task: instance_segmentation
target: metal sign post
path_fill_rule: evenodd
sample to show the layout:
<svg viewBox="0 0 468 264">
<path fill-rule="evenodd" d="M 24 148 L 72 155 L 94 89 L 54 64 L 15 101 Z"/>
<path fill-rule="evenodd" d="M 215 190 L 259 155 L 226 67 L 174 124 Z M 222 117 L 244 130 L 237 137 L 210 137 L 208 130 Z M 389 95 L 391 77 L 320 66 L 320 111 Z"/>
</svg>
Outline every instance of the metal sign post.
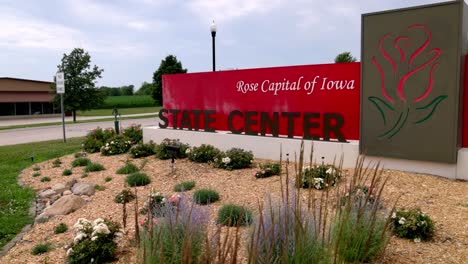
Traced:
<svg viewBox="0 0 468 264">
<path fill-rule="evenodd" d="M 56 76 L 56 89 L 58 94 L 60 94 L 61 100 L 61 110 L 62 120 L 63 136 L 63 140 L 66 144 L 65 124 L 65 119 L 64 106 L 63 95 L 65 92 L 65 86 L 64 73 L 62 72 L 58 72 Z"/>
</svg>

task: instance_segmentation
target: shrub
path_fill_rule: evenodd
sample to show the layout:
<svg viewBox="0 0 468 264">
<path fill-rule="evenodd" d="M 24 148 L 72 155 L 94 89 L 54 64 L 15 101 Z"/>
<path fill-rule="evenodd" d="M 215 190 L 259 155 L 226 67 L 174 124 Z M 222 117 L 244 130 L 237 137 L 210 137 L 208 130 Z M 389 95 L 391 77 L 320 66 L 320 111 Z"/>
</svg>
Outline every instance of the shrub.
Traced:
<svg viewBox="0 0 468 264">
<path fill-rule="evenodd" d="M 335 167 L 331 165 L 325 165 L 316 165 L 312 167 L 307 167 L 303 169 L 302 174 L 302 188 L 314 188 L 320 190 L 327 188 L 327 187 L 336 185 L 336 184 L 341 177 L 341 171 Z"/>
<path fill-rule="evenodd" d="M 212 261 L 208 261 L 207 252 L 204 250 L 211 250 L 207 234 L 209 219 L 209 214 L 208 210 L 204 210 L 199 206 L 187 203 L 185 199 L 182 198 L 176 210 L 173 210 L 173 205 L 168 202 L 164 203 L 165 213 L 160 217 L 154 218 L 150 215 L 140 223 L 142 229 L 139 246 L 139 257 L 143 263 L 228 263 L 222 261 L 218 262 Z M 211 255 L 211 257 L 216 257 L 216 255 Z"/>
<path fill-rule="evenodd" d="M 41 175 L 41 173 L 35 172 L 37 173 L 33 173 L 32 176 L 33 177 L 37 177 Z"/>
<path fill-rule="evenodd" d="M 112 179 L 112 177 L 109 177 L 109 176 L 105 178 L 105 182 L 110 182 Z"/>
<path fill-rule="evenodd" d="M 229 205 L 225 205 L 219 209 L 217 219 L 217 223 L 224 225 L 231 226 L 240 226 L 249 225 L 252 221 L 252 212 L 246 208 L 241 206 L 239 206 L 232 204 L 227 204 Z"/>
<path fill-rule="evenodd" d="M 373 262 L 383 251 L 390 237 L 390 233 L 386 224 L 386 220 L 382 215 L 376 214 L 371 210 L 367 209 L 358 213 L 357 207 L 354 204 L 351 211 L 344 211 L 336 217 L 332 227 L 335 244 L 339 245 L 337 254 L 348 263 L 357 263 L 355 262 L 366 263 Z"/>
<path fill-rule="evenodd" d="M 105 170 L 104 166 L 98 163 L 91 163 L 86 166 L 84 171 L 87 172 L 93 172 Z"/>
<path fill-rule="evenodd" d="M 33 166 L 33 171 L 39 171 L 41 168 L 37 166 L 35 166 L 34 168 Z"/>
<path fill-rule="evenodd" d="M 398 237 L 412 239 L 416 242 L 429 240 L 433 236 L 434 232 L 434 224 L 430 217 L 422 212 L 420 209 L 412 209 L 408 210 L 400 209 L 392 214 L 392 219 L 394 228 L 393 231 Z"/>
<path fill-rule="evenodd" d="M 143 131 L 141 127 L 141 125 L 133 124 L 132 125 L 123 130 L 122 135 L 130 140 L 132 145 L 135 144 L 139 143 L 142 141 L 143 137 Z"/>
<path fill-rule="evenodd" d="M 206 163 L 214 160 L 214 159 L 221 151 L 213 146 L 211 145 L 202 144 L 202 145 L 198 147 L 189 148 L 185 151 L 188 155 L 189 160 L 196 162 L 202 163 Z"/>
<path fill-rule="evenodd" d="M 51 179 L 48 177 L 43 177 L 39 180 L 42 182 L 49 182 Z"/>
<path fill-rule="evenodd" d="M 92 222 L 80 217 L 76 223 L 75 222 L 74 228 L 77 232 L 73 245 L 67 252 L 68 259 L 68 263 L 72 264 L 85 263 L 99 263 L 108 262 L 114 260 L 117 247 L 116 239 L 123 235 L 120 231 L 120 227 L 117 223 L 101 219 L 97 219 Z"/>
<path fill-rule="evenodd" d="M 51 250 L 51 245 L 48 243 L 44 244 L 39 244 L 33 247 L 31 253 L 34 255 L 39 255 L 45 253 L 46 253 Z"/>
<path fill-rule="evenodd" d="M 104 144 L 106 142 L 110 139 L 115 136 L 115 132 L 114 130 L 109 128 L 104 130 L 98 127 L 87 134 L 82 144 L 84 151 L 91 153 L 99 152 L 101 148 Z"/>
<path fill-rule="evenodd" d="M 100 185 L 96 184 L 94 187 L 95 190 L 100 191 L 104 191 L 105 189 L 105 187 Z"/>
<path fill-rule="evenodd" d="M 107 156 L 112 155 L 116 155 L 125 153 L 131 148 L 132 144 L 130 140 L 128 138 L 121 134 L 117 135 L 116 135 L 109 140 L 102 146 L 100 150 L 102 155 Z"/>
<path fill-rule="evenodd" d="M 219 200 L 219 195 L 216 191 L 209 189 L 202 189 L 195 191 L 195 193 L 193 195 L 193 199 L 196 203 L 204 205 L 208 204 L 213 203 Z"/>
<path fill-rule="evenodd" d="M 155 147 L 155 150 L 156 158 L 163 160 L 166 159 L 170 159 L 171 157 L 168 152 L 168 146 L 175 146 L 179 148 L 175 158 L 181 159 L 187 157 L 187 150 L 189 147 L 189 145 L 180 142 L 179 139 L 169 139 L 165 138 L 160 144 Z"/>
<path fill-rule="evenodd" d="M 89 174 L 87 173 L 83 173 L 81 176 L 81 178 L 85 178 L 89 176 Z"/>
<path fill-rule="evenodd" d="M 275 175 L 279 175 L 280 171 L 280 164 L 278 163 L 266 163 L 268 164 L 260 165 L 260 169 L 262 170 L 256 172 L 255 175 L 256 178 L 264 178 L 269 177 Z"/>
<path fill-rule="evenodd" d="M 65 169 L 62 173 L 63 176 L 69 176 L 73 174 L 71 173 L 73 173 L 71 169 Z"/>
<path fill-rule="evenodd" d="M 177 192 L 181 192 L 188 191 L 194 188 L 195 186 L 195 182 L 193 181 L 186 181 L 175 185 L 174 187 L 174 191 Z"/>
<path fill-rule="evenodd" d="M 86 152 L 78 152 L 74 154 L 74 157 L 77 158 L 85 157 L 86 156 Z"/>
<path fill-rule="evenodd" d="M 146 144 L 144 143 L 140 143 L 134 146 L 130 149 L 130 154 L 132 157 L 133 158 L 137 158 L 150 156 L 155 154 L 155 146 L 153 142 L 151 140 L 150 142 Z"/>
<path fill-rule="evenodd" d="M 61 223 L 55 227 L 54 232 L 55 234 L 59 234 L 64 233 L 68 230 L 68 226 L 64 223 Z"/>
<path fill-rule="evenodd" d="M 233 148 L 227 151 L 219 153 L 214 159 L 213 164 L 215 167 L 230 170 L 246 168 L 250 167 L 253 161 L 254 156 L 251 151 L 246 151 L 242 149 L 238 148 Z"/>
<path fill-rule="evenodd" d="M 132 187 L 139 186 L 144 186 L 150 183 L 151 181 L 151 180 L 146 174 L 135 172 L 137 173 L 133 173 L 127 176 L 126 181 L 127 184 Z"/>
<path fill-rule="evenodd" d="M 53 168 L 60 167 L 60 166 L 62 163 L 60 159 L 55 159 L 52 164 L 54 165 L 52 166 Z"/>
<path fill-rule="evenodd" d="M 75 159 L 72 163 L 72 167 L 85 166 L 89 165 L 91 162 L 91 160 L 87 158 L 81 157 L 79 157 Z"/>
<path fill-rule="evenodd" d="M 139 170 L 137 166 L 130 162 L 126 162 L 126 165 L 122 167 L 115 172 L 118 174 L 128 174 L 138 172 Z"/>
</svg>

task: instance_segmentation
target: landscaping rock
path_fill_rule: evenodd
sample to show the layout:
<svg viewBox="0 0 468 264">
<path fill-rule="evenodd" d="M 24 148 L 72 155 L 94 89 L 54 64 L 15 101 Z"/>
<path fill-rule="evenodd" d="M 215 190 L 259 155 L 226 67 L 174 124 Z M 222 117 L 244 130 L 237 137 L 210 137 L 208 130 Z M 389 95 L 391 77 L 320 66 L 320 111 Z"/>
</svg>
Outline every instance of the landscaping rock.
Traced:
<svg viewBox="0 0 468 264">
<path fill-rule="evenodd" d="M 85 195 L 83 195 L 80 197 L 86 201 L 86 202 L 90 202 L 92 200 L 89 196 Z"/>
<path fill-rule="evenodd" d="M 77 183 L 77 180 L 75 179 L 72 180 L 67 182 L 65 185 L 67 188 L 68 189 L 73 188 L 71 187 Z"/>
<path fill-rule="evenodd" d="M 39 192 L 39 197 L 43 199 L 45 198 L 49 198 L 57 194 L 54 190 L 50 189 L 46 189 L 48 190 L 45 190 L 40 193 Z"/>
<path fill-rule="evenodd" d="M 50 203 L 52 204 L 56 201 L 61 197 L 60 194 L 57 194 L 53 196 L 50 198 Z"/>
<path fill-rule="evenodd" d="M 73 193 L 69 190 L 67 190 L 63 192 L 64 197 L 66 195 L 70 195 Z"/>
<path fill-rule="evenodd" d="M 64 183 L 59 183 L 55 184 L 52 188 L 56 193 L 60 194 L 65 191 L 69 189 Z"/>
<path fill-rule="evenodd" d="M 66 195 L 68 196 L 64 196 L 59 199 L 49 207 L 45 209 L 43 213 L 37 217 L 39 218 L 58 215 L 66 215 L 77 210 L 83 206 L 86 202 L 80 197 L 75 195 Z"/>
<path fill-rule="evenodd" d="M 90 196 L 94 194 L 95 192 L 95 184 L 93 183 L 84 182 L 80 182 L 75 184 L 74 184 L 71 190 L 76 195 L 86 195 Z"/>
</svg>

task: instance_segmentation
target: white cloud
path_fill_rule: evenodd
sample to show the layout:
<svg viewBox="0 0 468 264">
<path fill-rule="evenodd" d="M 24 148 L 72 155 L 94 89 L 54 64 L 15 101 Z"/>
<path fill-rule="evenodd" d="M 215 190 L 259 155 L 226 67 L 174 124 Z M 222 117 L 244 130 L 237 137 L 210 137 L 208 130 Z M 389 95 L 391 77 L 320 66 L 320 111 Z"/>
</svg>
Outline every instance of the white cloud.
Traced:
<svg viewBox="0 0 468 264">
<path fill-rule="evenodd" d="M 60 50 L 67 49 L 79 45 L 83 45 L 83 34 L 79 31 L 65 26 L 52 23 L 42 20 L 34 18 L 18 16 L 18 14 L 11 15 L 4 13 L 0 15 L 0 23 L 3 27 L 0 27 L 0 46 L 4 47 L 21 48 L 40 48 Z"/>
<path fill-rule="evenodd" d="M 149 25 L 147 23 L 140 21 L 132 21 L 127 23 L 127 27 L 131 28 L 132 29 L 141 30 L 145 30 L 149 29 Z"/>
<path fill-rule="evenodd" d="M 202 19 L 209 21 L 213 19 L 216 21 L 227 21 L 235 19 L 241 17 L 257 13 L 259 14 L 263 14 L 267 13 L 271 10 L 278 6 L 283 0 L 239 0 L 235 1 L 229 0 L 194 0 L 189 3 L 189 8 Z"/>
</svg>

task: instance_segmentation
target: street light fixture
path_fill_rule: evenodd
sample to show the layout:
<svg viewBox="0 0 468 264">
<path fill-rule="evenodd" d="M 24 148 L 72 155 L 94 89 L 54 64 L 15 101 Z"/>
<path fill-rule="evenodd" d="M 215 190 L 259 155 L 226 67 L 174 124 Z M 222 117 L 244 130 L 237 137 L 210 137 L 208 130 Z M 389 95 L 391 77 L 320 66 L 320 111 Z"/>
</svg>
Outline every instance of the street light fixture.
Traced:
<svg viewBox="0 0 468 264">
<path fill-rule="evenodd" d="M 215 22 L 213 21 L 210 26 L 210 29 L 212 37 L 212 53 L 213 63 L 212 68 L 213 66 L 213 72 L 216 71 L 215 64 L 215 42 L 216 32 L 217 28 Z"/>
</svg>

